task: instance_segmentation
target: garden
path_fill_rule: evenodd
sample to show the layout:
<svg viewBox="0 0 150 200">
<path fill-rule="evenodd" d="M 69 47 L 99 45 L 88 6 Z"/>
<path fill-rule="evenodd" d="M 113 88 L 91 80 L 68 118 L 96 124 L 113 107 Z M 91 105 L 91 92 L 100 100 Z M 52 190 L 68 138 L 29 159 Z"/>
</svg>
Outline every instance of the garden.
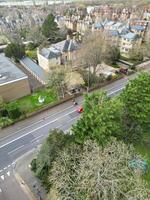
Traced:
<svg viewBox="0 0 150 200">
<path fill-rule="evenodd" d="M 14 101 L 9 103 L 3 103 L 3 104 L 0 109 L 0 127 L 2 128 L 8 125 L 12 124 L 20 119 L 25 119 L 28 114 L 40 109 L 44 107 L 49 104 L 57 102 L 58 98 L 56 93 L 52 89 L 46 88 L 33 93 L 34 94 L 29 95 Z"/>
</svg>

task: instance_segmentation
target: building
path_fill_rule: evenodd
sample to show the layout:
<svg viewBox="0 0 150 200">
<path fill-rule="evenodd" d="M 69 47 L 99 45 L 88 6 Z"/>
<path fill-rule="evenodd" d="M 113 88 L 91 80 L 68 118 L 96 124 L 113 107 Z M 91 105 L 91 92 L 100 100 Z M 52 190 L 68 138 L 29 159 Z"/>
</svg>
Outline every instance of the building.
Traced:
<svg viewBox="0 0 150 200">
<path fill-rule="evenodd" d="M 45 85 L 48 83 L 48 73 L 46 73 L 46 71 L 41 67 L 34 62 L 34 61 L 27 57 L 25 57 L 21 59 L 20 62 L 25 69 L 37 80 L 44 86 Z"/>
<path fill-rule="evenodd" d="M 30 94 L 30 88 L 28 80 L 28 76 L 21 71 L 15 64 L 11 62 L 9 58 L 6 57 L 2 54 L 0 54 L 0 94 L 5 102 L 8 102 L 22 97 Z"/>
<path fill-rule="evenodd" d="M 122 56 L 129 57 L 129 54 L 132 49 L 137 48 L 141 45 L 142 39 L 139 35 L 138 35 L 134 33 L 130 32 L 126 34 L 121 36 L 120 45 L 120 51 Z"/>
<path fill-rule="evenodd" d="M 62 65 L 68 62 L 75 60 L 76 56 L 76 51 L 79 47 L 79 43 L 74 39 L 67 38 L 66 40 L 62 41 L 52 45 L 48 48 L 44 48 L 40 50 L 38 49 L 37 51 L 37 55 L 39 64 L 45 71 L 49 72 L 51 68 L 55 67 L 57 65 Z"/>
</svg>

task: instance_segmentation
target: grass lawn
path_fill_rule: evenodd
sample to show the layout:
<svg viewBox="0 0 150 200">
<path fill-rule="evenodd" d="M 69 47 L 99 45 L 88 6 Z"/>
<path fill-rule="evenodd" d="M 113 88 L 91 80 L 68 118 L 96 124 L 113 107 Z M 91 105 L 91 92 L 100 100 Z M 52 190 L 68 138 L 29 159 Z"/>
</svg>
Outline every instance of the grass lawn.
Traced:
<svg viewBox="0 0 150 200">
<path fill-rule="evenodd" d="M 26 96 L 15 101 L 8 104 L 10 105 L 7 106 L 13 106 L 13 104 L 16 104 L 23 113 L 29 113 L 39 109 L 39 108 L 43 107 L 48 104 L 51 103 L 53 103 L 57 101 L 58 100 L 57 95 L 53 90 L 49 89 L 43 89 L 41 90 L 36 92 L 31 95 L 27 96 Z M 43 103 L 39 103 L 38 98 L 40 97 L 44 97 L 45 99 Z"/>
<path fill-rule="evenodd" d="M 144 135 L 144 141 L 135 146 L 136 150 L 143 156 L 145 160 L 147 160 L 149 165 L 149 169 L 147 173 L 143 176 L 145 180 L 147 180 L 149 183 L 150 186 L 150 130 L 147 130 Z"/>
</svg>

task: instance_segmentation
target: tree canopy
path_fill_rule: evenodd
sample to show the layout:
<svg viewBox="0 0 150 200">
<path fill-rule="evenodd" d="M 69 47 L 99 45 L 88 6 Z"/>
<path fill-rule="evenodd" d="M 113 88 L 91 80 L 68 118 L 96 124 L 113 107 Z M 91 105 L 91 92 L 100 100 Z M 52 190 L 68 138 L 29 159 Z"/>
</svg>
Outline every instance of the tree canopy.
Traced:
<svg viewBox="0 0 150 200">
<path fill-rule="evenodd" d="M 110 136 L 114 136 L 121 137 L 122 133 L 122 123 L 121 125 L 122 110 L 121 103 L 117 100 L 111 99 L 111 100 L 107 97 L 105 93 L 101 93 L 97 92 L 85 96 L 84 107 L 84 112 L 80 119 L 77 122 L 73 127 L 73 132 L 75 136 L 76 141 L 82 144 L 85 140 L 89 139 L 93 139 L 97 141 L 99 143 L 103 145 L 109 138 Z"/>
<path fill-rule="evenodd" d="M 85 38 L 77 55 L 78 57 L 78 65 L 82 66 L 83 65 L 85 67 L 92 66 L 94 70 L 93 71 L 94 75 L 95 74 L 97 65 L 103 63 L 101 62 L 105 62 L 109 64 L 111 63 L 115 63 L 118 58 L 120 57 L 120 53 L 118 48 L 112 44 L 112 43 L 107 36 L 102 33 L 93 33 L 91 34 L 87 34 L 87 36 L 85 36 Z"/>
<path fill-rule="evenodd" d="M 123 92 L 120 98 L 123 102 L 124 108 L 125 126 L 126 124 L 127 131 L 134 129 L 136 124 L 139 128 L 139 126 L 143 129 L 148 127 L 150 123 L 150 73 L 144 73 L 140 75 L 139 76 L 139 77 L 131 81 L 130 82 L 126 87 L 126 88 Z"/>
<path fill-rule="evenodd" d="M 52 42 L 56 36 L 57 33 L 59 29 L 58 30 L 58 26 L 57 23 L 53 20 L 55 20 L 55 16 L 54 18 L 53 14 L 49 14 L 46 18 L 43 24 L 42 25 L 42 32 L 45 37 L 50 39 Z"/>
<path fill-rule="evenodd" d="M 52 166 L 53 161 L 54 161 L 57 156 L 58 152 L 62 150 L 72 139 L 73 138 L 69 135 L 65 135 L 62 130 L 53 129 L 55 130 L 51 130 L 49 135 L 48 137 L 43 144 L 38 154 L 37 158 L 33 160 L 31 164 L 32 166 L 32 170 L 35 172 L 36 176 L 40 178 L 44 185 L 48 188 L 49 186 L 48 179 L 47 181 L 49 171 Z"/>
<path fill-rule="evenodd" d="M 17 43 L 12 43 L 8 44 L 8 45 L 5 50 L 5 54 L 7 57 L 15 59 L 15 61 L 17 61 L 22 58 L 25 54 L 25 49 L 24 45 Z"/>
<path fill-rule="evenodd" d="M 111 199 L 119 200 L 127 200 L 132 199 L 139 200 L 145 200 L 150 198 L 150 192 L 146 185 L 136 173 L 130 169 L 128 165 L 130 160 L 134 157 L 135 153 L 133 148 L 124 144 L 123 142 L 118 142 L 112 138 L 104 149 L 96 143 L 92 141 L 86 141 L 83 147 L 76 145 L 70 147 L 62 151 L 54 162 L 51 171 L 51 175 L 49 176 L 49 180 L 52 184 L 47 200 L 52 200 L 72 199 L 79 200 L 113 200 Z"/>
</svg>

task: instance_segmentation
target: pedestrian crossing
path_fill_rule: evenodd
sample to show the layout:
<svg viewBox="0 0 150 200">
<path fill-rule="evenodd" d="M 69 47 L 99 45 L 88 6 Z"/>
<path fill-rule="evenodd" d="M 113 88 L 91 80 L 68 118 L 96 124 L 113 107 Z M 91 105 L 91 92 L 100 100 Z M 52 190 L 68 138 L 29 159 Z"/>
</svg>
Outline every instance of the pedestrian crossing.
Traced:
<svg viewBox="0 0 150 200">
<path fill-rule="evenodd" d="M 10 164 L 12 165 L 9 165 L 6 167 L 2 169 L 0 169 L 0 183 L 6 180 L 13 175 L 13 169 L 14 163 Z"/>
</svg>

